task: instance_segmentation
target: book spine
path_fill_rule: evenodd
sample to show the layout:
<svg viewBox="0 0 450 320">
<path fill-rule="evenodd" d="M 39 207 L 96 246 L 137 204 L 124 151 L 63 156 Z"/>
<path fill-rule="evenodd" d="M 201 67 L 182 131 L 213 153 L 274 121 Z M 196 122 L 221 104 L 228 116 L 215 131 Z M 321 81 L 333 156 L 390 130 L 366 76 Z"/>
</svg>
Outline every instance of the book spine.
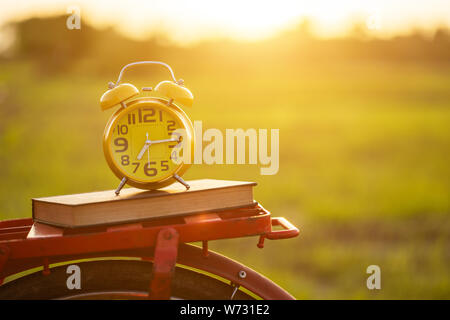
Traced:
<svg viewBox="0 0 450 320">
<path fill-rule="evenodd" d="M 35 202 L 32 198 L 31 202 L 32 200 L 32 218 L 34 222 L 35 219 Z"/>
</svg>

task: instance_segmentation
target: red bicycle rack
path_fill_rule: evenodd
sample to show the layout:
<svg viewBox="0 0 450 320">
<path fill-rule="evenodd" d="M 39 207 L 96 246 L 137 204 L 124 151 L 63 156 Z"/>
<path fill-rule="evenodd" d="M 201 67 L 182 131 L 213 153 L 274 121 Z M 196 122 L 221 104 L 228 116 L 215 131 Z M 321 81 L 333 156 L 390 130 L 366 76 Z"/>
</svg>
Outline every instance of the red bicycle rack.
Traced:
<svg viewBox="0 0 450 320">
<path fill-rule="evenodd" d="M 251 291 L 256 292 L 262 299 L 294 299 L 291 295 L 268 279 L 237 262 L 208 250 L 208 241 L 251 236 L 259 236 L 258 247 L 263 248 L 265 238 L 272 240 L 291 238 L 299 235 L 299 230 L 284 218 L 272 218 L 270 213 L 257 203 L 254 206 L 231 210 L 200 213 L 194 215 L 164 218 L 118 225 L 88 227 L 68 229 L 55 227 L 35 222 L 30 219 L 0 221 L 0 284 L 9 276 L 34 268 L 42 266 L 44 275 L 51 272 L 50 264 L 79 259 L 103 257 L 136 257 L 153 262 L 153 269 L 148 298 L 153 299 L 168 299 L 170 295 L 170 285 L 175 266 L 179 264 L 211 273 L 228 280 L 237 287 L 242 286 Z M 202 242 L 202 248 L 186 244 L 190 242 Z M 272 226 L 281 226 L 282 230 L 272 230 Z"/>
</svg>

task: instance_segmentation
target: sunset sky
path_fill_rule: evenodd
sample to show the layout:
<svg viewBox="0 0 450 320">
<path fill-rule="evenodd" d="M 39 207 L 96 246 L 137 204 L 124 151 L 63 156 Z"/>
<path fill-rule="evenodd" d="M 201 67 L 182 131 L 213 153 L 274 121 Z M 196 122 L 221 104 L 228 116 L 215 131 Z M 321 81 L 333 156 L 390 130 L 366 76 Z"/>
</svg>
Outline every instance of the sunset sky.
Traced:
<svg viewBox="0 0 450 320">
<path fill-rule="evenodd" d="M 344 35 L 355 21 L 363 22 L 374 35 L 383 36 L 407 32 L 414 28 L 430 30 L 438 26 L 450 26 L 450 0 L 379 0 L 375 1 L 355 0 L 327 1 L 323 0 L 309 1 L 287 1 L 283 0 L 273 1 L 246 1 L 238 0 L 216 1 L 136 0 L 118 1 L 98 0 L 94 1 L 84 0 L 75 1 L 25 0 L 0 0 L 0 24 L 36 15 L 43 16 L 54 14 L 67 14 L 67 7 L 74 5 L 81 7 L 81 19 L 97 26 L 112 25 L 124 34 L 137 38 L 146 36 L 157 29 L 170 35 L 176 41 L 188 43 L 216 36 L 230 37 L 235 39 L 256 40 L 269 37 L 282 30 L 295 27 L 302 17 L 309 17 L 314 23 L 314 30 L 317 35 L 326 37 Z"/>
</svg>

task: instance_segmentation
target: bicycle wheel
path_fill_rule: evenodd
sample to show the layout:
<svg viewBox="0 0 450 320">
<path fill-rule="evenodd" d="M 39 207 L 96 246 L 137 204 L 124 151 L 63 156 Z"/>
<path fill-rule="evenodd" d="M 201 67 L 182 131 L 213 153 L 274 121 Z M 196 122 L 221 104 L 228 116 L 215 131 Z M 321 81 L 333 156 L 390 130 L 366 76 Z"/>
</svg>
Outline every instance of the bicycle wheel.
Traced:
<svg viewBox="0 0 450 320">
<path fill-rule="evenodd" d="M 45 275 L 39 271 L 6 283 L 0 286 L 0 299 L 146 299 L 152 275 L 153 263 L 143 260 L 97 260 L 74 263 L 81 269 L 81 288 L 70 290 L 66 283 L 69 276 L 66 272 L 69 264 L 62 265 L 50 268 L 50 275 Z M 229 284 L 202 273 L 197 272 L 177 266 L 172 279 L 171 287 L 172 299 L 228 299 L 247 300 L 255 298 L 238 289 L 233 296 L 234 288 Z"/>
</svg>

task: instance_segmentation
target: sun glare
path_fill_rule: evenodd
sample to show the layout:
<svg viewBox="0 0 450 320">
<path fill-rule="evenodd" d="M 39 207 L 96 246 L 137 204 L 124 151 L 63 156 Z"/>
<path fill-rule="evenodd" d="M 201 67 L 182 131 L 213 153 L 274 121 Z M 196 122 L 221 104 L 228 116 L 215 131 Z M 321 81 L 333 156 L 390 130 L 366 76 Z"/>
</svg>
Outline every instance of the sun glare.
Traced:
<svg viewBox="0 0 450 320">
<path fill-rule="evenodd" d="M 312 1 L 289 1 L 285 0 L 271 1 L 244 1 L 240 0 L 216 1 L 201 0 L 197 1 L 157 0 L 151 1 L 133 0 L 113 2 L 105 0 L 90 1 L 86 0 L 73 1 L 69 0 L 54 1 L 48 0 L 22 0 L 16 5 L 12 6 L 6 2 L 1 1 L 0 25 L 5 22 L 38 15 L 67 14 L 67 6 L 78 5 L 82 8 L 82 18 L 96 26 L 112 26 L 127 35 L 136 38 L 143 38 L 154 32 L 165 33 L 178 42 L 187 43 L 213 37 L 225 37 L 243 40 L 257 40 L 267 38 L 285 29 L 295 27 L 303 17 L 312 21 L 316 35 L 325 37 L 341 35 L 347 32 L 355 22 L 370 23 L 376 13 L 377 28 L 367 28 L 379 35 L 389 35 L 396 32 L 403 32 L 415 28 L 431 29 L 443 25 L 450 26 L 450 4 L 443 0 L 430 0 L 425 3 L 419 0 L 406 1 L 402 0 L 394 1 L 382 0 L 376 1 L 352 0 L 330 1 L 322 0 Z"/>
</svg>

